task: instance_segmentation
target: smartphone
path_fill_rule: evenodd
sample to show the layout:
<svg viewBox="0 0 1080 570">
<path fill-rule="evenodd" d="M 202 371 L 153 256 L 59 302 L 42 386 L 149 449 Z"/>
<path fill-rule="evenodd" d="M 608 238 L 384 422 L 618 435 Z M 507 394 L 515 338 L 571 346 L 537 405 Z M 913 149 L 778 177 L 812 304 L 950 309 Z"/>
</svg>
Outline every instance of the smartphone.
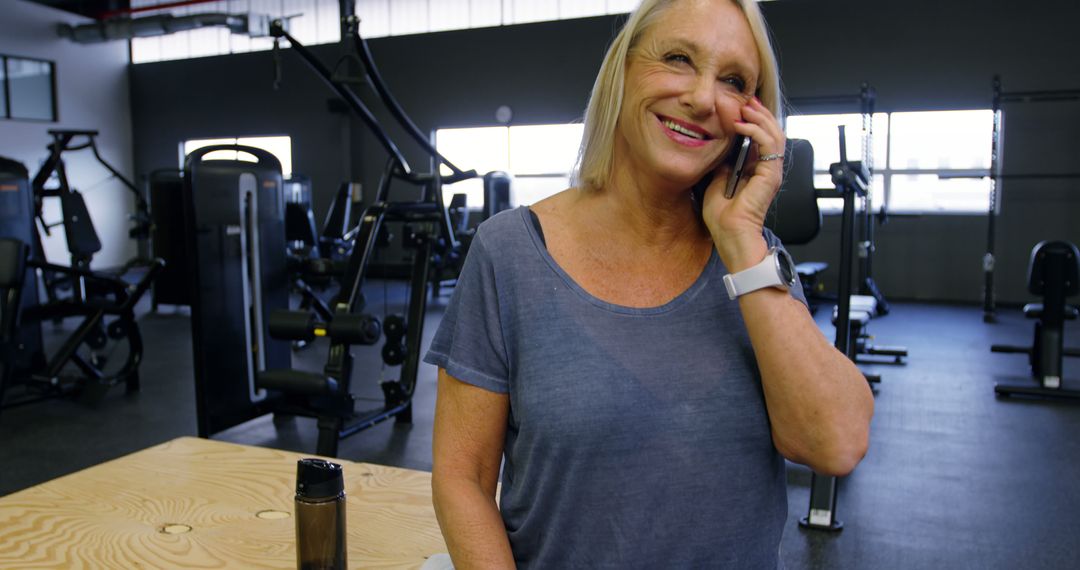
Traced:
<svg viewBox="0 0 1080 570">
<path fill-rule="evenodd" d="M 725 198 L 731 199 L 734 195 L 736 191 L 737 185 L 742 175 L 749 153 L 751 142 L 751 138 L 741 135 L 735 139 L 731 153 L 732 172 L 727 184 L 725 194 Z"/>
</svg>

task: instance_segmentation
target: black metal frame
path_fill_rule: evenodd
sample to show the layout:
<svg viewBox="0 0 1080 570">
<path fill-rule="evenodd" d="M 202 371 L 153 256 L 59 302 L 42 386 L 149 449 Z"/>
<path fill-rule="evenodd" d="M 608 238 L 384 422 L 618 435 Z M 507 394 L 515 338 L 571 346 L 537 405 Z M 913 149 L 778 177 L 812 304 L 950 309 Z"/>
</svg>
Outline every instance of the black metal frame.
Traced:
<svg viewBox="0 0 1080 570">
<path fill-rule="evenodd" d="M 442 185 L 476 177 L 475 170 L 463 171 L 440 154 L 406 114 L 383 82 L 365 41 L 358 33 L 359 22 L 351 0 L 341 0 L 342 46 L 348 57 L 357 59 L 363 64 L 365 75 L 382 102 L 409 136 L 432 160 L 431 173 L 419 173 L 412 169 L 399 149 L 348 82 L 339 79 L 303 45 L 288 33 L 282 20 L 272 21 L 270 31 L 275 40 L 275 54 L 279 40 L 285 39 L 293 50 L 366 124 L 389 156 L 374 202 L 363 214 L 338 296 L 333 305 L 333 319 L 326 323 L 312 323 L 291 338 L 318 333 L 330 337 L 331 343 L 322 378 L 308 378 L 326 389 L 323 393 L 284 393 L 284 403 L 275 406 L 275 413 L 318 417 L 319 436 L 316 453 L 336 457 L 339 440 L 392 418 L 403 423 L 411 422 L 411 406 L 419 366 L 427 290 L 435 248 L 454 249 L 458 247 L 442 192 Z M 361 313 L 364 304 L 362 289 L 383 224 L 388 221 L 406 222 L 406 245 L 416 250 L 411 273 L 401 376 L 398 381 L 383 382 L 384 404 L 381 408 L 357 413 L 354 399 L 349 390 L 353 368 L 352 344 L 373 344 L 378 338 L 358 342 L 355 334 L 335 333 L 334 320 L 345 321 Z M 393 179 L 423 187 L 422 198 L 414 202 L 390 202 L 389 193 Z M 304 380 L 300 371 L 278 371 L 275 375 Z M 443 164 L 453 173 L 444 178 L 439 171 Z M 412 224 L 419 224 L 434 229 L 414 230 Z M 383 357 L 389 364 L 391 360 L 384 348 Z M 267 381 L 273 373 L 266 373 Z"/>
<path fill-rule="evenodd" d="M 143 346 L 140 332 L 134 316 L 134 307 L 150 286 L 165 264 L 159 260 L 152 261 L 148 271 L 134 286 L 118 278 L 82 269 L 53 264 L 31 258 L 26 261 L 27 271 L 39 270 L 61 273 L 94 283 L 96 289 L 109 291 L 112 301 L 100 296 L 91 301 L 69 300 L 52 301 L 23 311 L 19 318 L 23 327 L 26 323 L 77 316 L 83 318 L 79 325 L 50 357 L 42 369 L 30 371 L 30 382 L 41 389 L 41 395 L 21 398 L 5 403 L 2 408 L 11 408 L 78 392 L 83 401 L 92 404 L 100 400 L 108 389 L 121 383 L 125 384 L 127 394 L 140 390 L 138 367 L 142 360 Z M 127 339 L 129 345 L 125 363 L 115 372 L 106 374 L 98 364 L 83 358 L 77 350 L 84 345 L 92 346 L 106 342 L 106 337 L 116 340 Z M 62 372 L 69 362 L 83 374 L 74 383 L 63 378 Z M 14 378 L 5 381 L 5 387 L 14 386 Z M 117 318 L 106 325 L 105 318 L 110 316 Z"/>
<path fill-rule="evenodd" d="M 856 345 L 851 335 L 850 301 L 852 291 L 851 280 L 853 272 L 853 256 L 855 225 L 855 198 L 866 197 L 870 184 L 870 172 L 864 163 L 847 161 L 846 139 L 843 125 L 839 129 L 840 135 L 840 162 L 830 165 L 830 173 L 837 192 L 843 199 L 843 209 L 841 227 L 841 253 L 839 276 L 835 347 L 854 362 L 856 355 Z M 836 519 L 837 487 L 837 478 L 813 473 L 811 479 L 811 495 L 808 515 L 800 520 L 800 525 L 806 528 L 834 531 L 842 530 L 844 524 Z"/>
<path fill-rule="evenodd" d="M 1064 346 L 1064 321 L 1075 317 L 1077 308 L 1067 305 L 1067 298 L 1077 293 L 1077 269 L 1080 265 L 1080 252 L 1072 243 L 1059 241 L 1043 241 L 1033 248 L 1028 273 L 1028 293 L 1041 295 L 1041 303 L 1031 304 L 1024 307 L 1025 317 L 1036 319 L 1032 346 L 992 345 L 990 351 L 1001 353 L 1023 353 L 1028 355 L 1032 375 L 1038 385 L 1019 385 L 995 384 L 995 392 L 999 397 L 1017 395 L 1063 399 L 1074 401 L 1080 400 L 1080 390 L 1064 388 L 1063 365 L 1064 357 L 1080 357 L 1080 348 Z"/>
<path fill-rule="evenodd" d="M 0 83 L 4 93 L 4 98 L 3 119 L 10 119 L 11 113 L 10 109 L 11 105 L 11 97 L 10 88 L 8 83 L 7 56 L 0 56 L 0 71 L 3 75 L 3 79 Z"/>
<path fill-rule="evenodd" d="M 141 337 L 133 313 L 134 307 L 161 270 L 162 262 L 155 260 L 137 284 L 132 285 L 116 276 L 92 271 L 85 267 L 71 267 L 46 262 L 43 255 L 33 253 L 32 243 L 40 237 L 34 227 L 35 212 L 33 194 L 28 172 L 21 163 L 0 158 L 4 168 L 5 189 L 15 194 L 15 200 L 6 200 L 6 215 L 1 233 L 9 239 L 24 244 L 23 282 L 20 290 L 21 304 L 16 308 L 18 320 L 15 356 L 17 361 L 5 362 L 2 391 L 15 386 L 25 387 L 22 395 L 9 399 L 5 407 L 26 404 L 48 398 L 68 395 L 78 391 L 85 402 L 94 404 L 110 386 L 125 383 L 129 392 L 139 388 L 138 368 L 142 355 Z M 79 317 L 81 323 L 49 357 L 41 348 L 40 322 L 44 320 L 60 321 L 68 317 Z M 77 285 L 75 294 L 65 299 L 38 303 L 37 272 L 61 276 Z M 99 351 L 111 340 L 128 342 L 127 360 L 114 372 Z M 92 350 L 88 358 L 78 350 L 85 346 Z M 66 368 L 69 363 L 78 371 L 74 375 Z M 57 157 L 54 166 L 63 164 Z"/>
<path fill-rule="evenodd" d="M 50 237 L 52 228 L 69 223 L 66 219 L 53 224 L 46 223 L 43 213 L 44 198 L 62 198 L 75 192 L 68 181 L 62 154 L 89 148 L 97 161 L 134 194 L 136 201 L 136 211 L 133 218 L 137 225 L 128 232 L 130 237 L 142 240 L 148 238 L 150 225 L 149 207 L 139 188 L 102 157 L 97 147 L 95 137 L 100 133 L 95 130 L 74 130 L 52 129 L 47 132 L 54 138 L 48 146 L 49 155 L 34 177 L 31 184 L 34 203 L 34 216 L 38 221 L 38 231 L 34 231 L 33 255 L 39 259 L 45 259 L 40 231 Z M 47 298 L 51 301 L 57 300 L 56 289 L 60 281 L 55 275 L 65 272 L 48 269 L 42 271 Z M 85 300 L 85 292 L 77 273 L 67 273 L 72 279 L 75 300 Z M 72 268 L 88 270 L 90 261 L 89 256 L 79 256 L 72 254 Z M 124 271 L 134 266 L 146 266 L 153 262 L 137 257 L 126 264 Z M 58 186 L 54 188 L 45 188 L 48 182 L 55 172 Z M 86 141 L 79 144 L 72 144 L 79 137 L 86 137 Z M 92 228 L 92 222 L 86 220 L 78 223 L 88 224 Z"/>
<path fill-rule="evenodd" d="M 817 105 L 840 106 L 858 104 L 862 118 L 861 145 L 862 163 L 869 174 L 871 182 L 868 186 L 866 193 L 859 196 L 860 204 L 853 215 L 858 214 L 859 243 L 858 264 L 858 294 L 874 297 L 877 303 L 877 316 L 889 313 L 890 307 L 884 295 L 880 290 L 873 277 L 873 257 L 876 249 L 874 221 L 875 215 L 871 210 L 873 164 L 873 118 L 876 102 L 876 90 L 867 83 L 862 83 L 859 95 L 847 95 L 794 98 L 790 100 L 793 105 Z M 879 223 L 883 223 L 887 218 L 887 196 L 884 196 L 876 217 Z"/>
<path fill-rule="evenodd" d="M 992 138 L 990 175 L 991 181 L 987 227 L 987 246 L 982 262 L 984 274 L 983 307 L 983 321 L 987 323 L 996 322 L 996 300 L 994 294 L 994 283 L 996 232 L 996 219 L 1000 212 L 1000 197 L 1003 190 L 1003 181 L 1007 179 L 1056 178 L 1072 179 L 1080 176 L 1075 173 L 1051 174 L 1030 174 L 1006 175 L 1002 174 L 1004 159 L 1004 122 L 1005 118 L 1004 105 L 1008 103 L 1026 103 L 1076 101 L 1080 100 L 1080 89 L 1045 90 L 1008 92 L 1003 90 L 1000 76 L 994 76 L 992 82 L 992 108 L 994 116 Z"/>
</svg>

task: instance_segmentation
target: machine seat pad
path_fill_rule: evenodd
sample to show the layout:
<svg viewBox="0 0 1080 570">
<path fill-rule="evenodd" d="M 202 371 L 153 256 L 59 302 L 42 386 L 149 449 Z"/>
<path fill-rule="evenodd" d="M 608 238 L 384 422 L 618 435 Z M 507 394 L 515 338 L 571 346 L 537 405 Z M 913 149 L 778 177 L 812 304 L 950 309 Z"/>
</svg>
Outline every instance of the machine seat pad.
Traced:
<svg viewBox="0 0 1080 570">
<path fill-rule="evenodd" d="M 849 312 L 851 322 L 859 324 L 861 326 L 865 326 L 872 317 L 872 314 L 866 311 L 858 309 L 852 306 Z M 834 305 L 831 322 L 835 325 L 838 317 L 838 307 Z"/>
<path fill-rule="evenodd" d="M 1025 305 L 1023 308 L 1023 312 L 1026 318 L 1035 319 L 1039 319 L 1042 317 L 1044 306 L 1042 303 L 1031 303 Z M 1080 310 L 1077 306 L 1066 305 L 1064 308 L 1064 318 L 1067 320 L 1075 320 L 1080 318 Z"/>
<path fill-rule="evenodd" d="M 277 390 L 290 394 L 317 396 L 335 394 L 338 390 L 338 382 L 334 379 L 319 373 L 308 372 L 288 369 L 281 369 L 277 370 L 268 370 L 257 373 L 257 381 L 260 388 L 266 389 Z"/>
<path fill-rule="evenodd" d="M 875 297 L 868 295 L 851 295 L 850 300 L 851 311 L 861 311 L 869 313 L 872 315 L 877 313 L 877 300 Z"/>
<path fill-rule="evenodd" d="M 797 273 L 800 277 L 809 276 L 815 276 L 827 269 L 828 264 L 824 262 L 804 262 L 796 264 L 795 268 Z"/>
</svg>

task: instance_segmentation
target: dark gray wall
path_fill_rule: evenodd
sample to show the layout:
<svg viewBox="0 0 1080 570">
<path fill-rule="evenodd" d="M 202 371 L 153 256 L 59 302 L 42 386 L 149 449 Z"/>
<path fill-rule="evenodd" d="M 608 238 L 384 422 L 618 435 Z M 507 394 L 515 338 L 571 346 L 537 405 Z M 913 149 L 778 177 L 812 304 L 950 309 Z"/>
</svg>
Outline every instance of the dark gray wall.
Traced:
<svg viewBox="0 0 1080 570">
<path fill-rule="evenodd" d="M 1080 42 L 1074 28 L 1080 17 L 1080 3 L 1069 0 L 1027 3 L 970 0 L 939 2 L 778 1 L 763 5 L 777 41 L 785 89 L 793 97 L 854 92 L 862 80 L 871 83 L 878 92 L 878 111 L 990 108 L 992 75 L 1001 74 L 1006 90 L 1080 89 Z M 944 216 L 894 217 L 879 231 L 874 270 L 879 285 L 889 297 L 977 302 L 982 296 L 982 259 L 987 243 L 987 216 Z M 1023 285 L 1030 248 L 1043 239 L 1080 240 L 1078 181 L 1009 180 L 1004 183 L 997 232 L 996 290 L 999 301 L 1016 303 L 1030 299 Z M 1080 172 L 1080 102 L 1007 106 L 1006 111 L 1005 172 Z M 821 237 L 811 245 L 793 249 L 798 258 L 833 259 L 839 243 L 838 217 L 828 217 Z M 826 279 L 835 283 L 835 263 Z"/>
<path fill-rule="evenodd" d="M 1080 2 L 1024 4 L 970 0 L 947 2 L 878 2 L 781 0 L 763 4 L 781 57 L 785 87 L 790 97 L 855 93 L 864 80 L 876 86 L 880 110 L 989 108 L 991 75 L 1001 73 L 1008 90 L 1080 88 L 1080 42 L 1070 28 L 1080 19 Z M 328 91 L 286 51 L 282 53 L 284 81 L 280 91 L 271 91 L 272 58 L 269 52 L 132 66 L 137 170 L 142 173 L 175 163 L 177 141 L 201 136 L 285 133 L 293 136 L 295 169 L 314 178 L 316 209 L 322 210 L 340 179 L 353 178 L 364 182 L 366 193 L 374 187 L 386 156 L 360 124 L 327 110 Z M 494 110 L 502 104 L 512 107 L 516 124 L 567 122 L 579 119 L 601 58 L 621 18 L 599 18 L 378 39 L 369 43 L 386 81 L 421 129 L 494 124 Z M 978 302 L 982 288 L 981 259 L 986 247 L 986 216 L 895 217 L 880 230 L 875 270 L 881 289 L 894 298 Z M 1080 213 L 1080 196 L 1067 181 L 1009 181 L 1005 187 L 998 234 L 998 299 L 1009 303 L 1027 300 L 1022 277 L 1031 245 L 1043 238 L 1080 239 L 1080 225 L 1071 221 Z M 1007 169 L 1014 172 L 1077 171 L 1079 103 L 1008 109 Z M 818 241 L 793 249 L 798 259 L 836 259 L 838 219 L 829 217 Z M 329 63 L 335 59 L 336 47 L 322 45 L 317 52 Z M 411 145 L 401 142 L 414 166 L 425 166 Z"/>
</svg>

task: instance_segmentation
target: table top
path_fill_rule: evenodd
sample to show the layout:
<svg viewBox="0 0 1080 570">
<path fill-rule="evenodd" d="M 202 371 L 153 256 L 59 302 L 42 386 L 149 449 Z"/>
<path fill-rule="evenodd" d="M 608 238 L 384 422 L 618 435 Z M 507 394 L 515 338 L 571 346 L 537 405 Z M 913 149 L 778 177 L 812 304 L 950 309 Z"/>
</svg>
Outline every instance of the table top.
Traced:
<svg viewBox="0 0 1080 570">
<path fill-rule="evenodd" d="M 196 438 L 182 437 L 0 498 L 0 568 L 296 568 L 295 535 L 293 513 L 296 461 L 307 455 Z M 334 459 L 343 466 L 347 499 L 348 561 L 350 568 L 419 568 L 431 554 L 447 552 L 431 504 L 430 473 Z"/>
</svg>

